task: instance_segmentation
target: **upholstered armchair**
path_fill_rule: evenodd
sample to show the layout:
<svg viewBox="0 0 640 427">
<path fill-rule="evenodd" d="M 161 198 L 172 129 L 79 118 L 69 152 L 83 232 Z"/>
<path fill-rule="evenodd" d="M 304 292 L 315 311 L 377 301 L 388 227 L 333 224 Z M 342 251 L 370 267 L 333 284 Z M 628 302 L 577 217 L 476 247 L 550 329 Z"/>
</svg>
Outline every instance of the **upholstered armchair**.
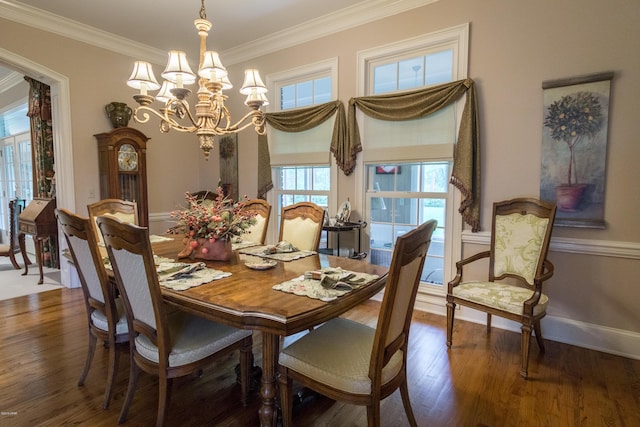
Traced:
<svg viewBox="0 0 640 427">
<path fill-rule="evenodd" d="M 519 198 L 495 203 L 493 207 L 493 214 L 490 249 L 462 260 L 456 263 L 457 273 L 454 279 L 448 284 L 447 301 L 447 346 L 451 348 L 455 308 L 456 304 L 487 312 L 487 332 L 491 331 L 491 315 L 497 315 L 521 323 L 521 364 L 520 373 L 524 378 L 528 377 L 529 346 L 532 329 L 534 330 L 539 349 L 544 352 L 544 343 L 539 321 L 545 316 L 549 298 L 543 291 L 543 283 L 553 276 L 554 267 L 547 257 L 556 210 L 555 204 L 528 198 Z M 489 258 L 488 276 L 487 280 L 463 280 L 464 266 L 484 258 Z"/>
</svg>

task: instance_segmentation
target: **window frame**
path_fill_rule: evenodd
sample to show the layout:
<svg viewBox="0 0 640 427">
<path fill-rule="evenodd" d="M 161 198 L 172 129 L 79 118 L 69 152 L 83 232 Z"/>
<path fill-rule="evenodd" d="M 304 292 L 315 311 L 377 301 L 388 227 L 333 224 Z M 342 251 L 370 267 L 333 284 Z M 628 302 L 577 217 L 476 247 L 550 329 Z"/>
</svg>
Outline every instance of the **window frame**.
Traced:
<svg viewBox="0 0 640 427">
<path fill-rule="evenodd" d="M 367 96 L 373 93 L 373 67 L 394 59 L 421 55 L 450 47 L 454 48 L 452 81 L 468 78 L 469 34 L 470 23 L 460 25 L 358 52 L 357 57 L 357 97 Z M 449 185 L 446 214 L 445 251 L 445 259 L 443 277 L 443 285 L 431 285 L 421 281 L 417 303 L 433 303 L 440 306 L 447 290 L 447 282 L 451 280 L 455 273 L 455 261 L 461 257 L 463 221 L 456 208 L 461 203 L 461 194 L 454 186 Z M 368 209 L 367 198 L 364 155 L 357 156 L 355 172 L 355 196 L 362 206 Z M 460 125 L 461 114 L 464 104 L 464 98 L 456 102 L 456 135 Z M 418 157 L 406 160 L 408 162 L 423 162 L 447 160 L 451 162 L 450 169 L 451 173 L 453 159 Z M 358 111 L 357 115 L 360 123 L 363 113 Z M 366 251 L 370 250 L 369 243 L 365 240 Z M 400 93 L 404 91 L 400 90 L 390 93 Z M 367 210 L 364 215 L 370 215 Z"/>
<path fill-rule="evenodd" d="M 338 57 L 333 57 L 325 60 L 266 75 L 266 84 L 269 91 L 274 101 L 267 106 L 267 112 L 285 111 L 280 108 L 282 104 L 281 87 L 325 77 L 331 77 L 331 91 L 330 102 L 338 99 Z M 281 191 L 278 187 L 280 180 L 280 172 L 281 166 L 272 167 L 273 189 L 267 193 L 267 201 L 276 209 L 276 214 L 271 216 L 267 237 L 267 241 L 277 241 L 279 234 L 280 220 L 279 203 L 280 195 L 294 193 L 288 190 Z M 295 191 L 295 193 L 308 195 L 319 194 L 328 194 L 328 203 L 327 212 L 337 211 L 337 194 L 335 190 L 338 177 L 338 169 L 334 158 L 329 154 L 329 162 L 325 165 L 330 168 L 330 177 L 331 183 L 328 192 L 311 191 L 307 192 Z M 314 167 L 323 166 L 323 164 L 317 164 L 311 165 L 301 164 L 289 166 L 306 167 Z M 287 110 L 295 110 L 295 107 Z M 306 108 L 307 106 L 298 108 Z"/>
</svg>

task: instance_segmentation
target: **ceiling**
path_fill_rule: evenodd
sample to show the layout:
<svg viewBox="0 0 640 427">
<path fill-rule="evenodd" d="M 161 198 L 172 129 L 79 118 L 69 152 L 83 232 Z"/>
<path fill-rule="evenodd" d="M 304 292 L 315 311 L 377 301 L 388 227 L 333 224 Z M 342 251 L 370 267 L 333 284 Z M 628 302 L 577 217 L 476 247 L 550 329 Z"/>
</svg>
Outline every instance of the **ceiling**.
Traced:
<svg viewBox="0 0 640 427">
<path fill-rule="evenodd" d="M 0 16 L 8 19 L 120 52 L 136 58 L 164 64 L 167 50 L 186 50 L 192 68 L 196 69 L 199 41 L 193 22 L 199 15 L 202 0 L 117 0 L 82 2 L 75 0 L 0 0 Z M 206 18 L 213 23 L 207 42 L 207 49 L 219 51 L 224 64 L 229 65 L 315 38 L 428 4 L 438 0 L 205 0 Z M 0 92 L 10 70 L 4 69 L 0 58 Z"/>
</svg>

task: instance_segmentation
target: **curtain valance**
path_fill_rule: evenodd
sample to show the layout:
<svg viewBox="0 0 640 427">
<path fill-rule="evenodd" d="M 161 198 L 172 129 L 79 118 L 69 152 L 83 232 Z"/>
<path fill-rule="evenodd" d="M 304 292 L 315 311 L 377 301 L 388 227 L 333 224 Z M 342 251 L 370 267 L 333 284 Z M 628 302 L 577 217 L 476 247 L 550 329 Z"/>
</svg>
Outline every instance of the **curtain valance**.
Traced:
<svg viewBox="0 0 640 427">
<path fill-rule="evenodd" d="M 474 232 L 479 231 L 480 193 L 480 156 L 477 102 L 474 83 L 470 78 L 454 82 L 409 92 L 353 98 L 349 102 L 348 120 L 347 125 L 348 137 L 341 146 L 335 138 L 332 142 L 331 150 L 336 157 L 337 163 L 346 167 L 341 169 L 349 176 L 355 165 L 356 154 L 362 150 L 358 125 L 356 118 L 356 107 L 365 114 L 376 119 L 394 121 L 415 119 L 435 112 L 453 103 L 466 93 L 466 99 L 456 145 L 454 151 L 454 164 L 450 182 L 462 192 L 462 199 L 459 211 L 466 223 L 470 225 Z"/>
</svg>

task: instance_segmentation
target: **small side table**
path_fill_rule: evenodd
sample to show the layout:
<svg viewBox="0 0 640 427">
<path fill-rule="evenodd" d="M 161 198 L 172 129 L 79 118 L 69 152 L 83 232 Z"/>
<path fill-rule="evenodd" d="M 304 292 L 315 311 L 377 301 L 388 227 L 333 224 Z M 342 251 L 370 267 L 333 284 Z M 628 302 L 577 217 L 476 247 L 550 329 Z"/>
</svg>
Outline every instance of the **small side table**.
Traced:
<svg viewBox="0 0 640 427">
<path fill-rule="evenodd" d="M 361 230 L 367 226 L 367 222 L 363 221 L 356 222 L 351 222 L 337 223 L 334 225 L 324 225 L 322 229 L 327 232 L 327 244 L 326 249 L 329 250 L 329 245 L 328 232 L 336 232 L 336 239 L 337 253 L 339 256 L 341 247 L 340 240 L 340 236 L 341 232 L 345 231 L 349 231 L 358 230 L 357 247 L 357 252 L 350 258 L 362 259 L 366 258 L 367 254 L 366 252 L 361 252 Z"/>
</svg>

